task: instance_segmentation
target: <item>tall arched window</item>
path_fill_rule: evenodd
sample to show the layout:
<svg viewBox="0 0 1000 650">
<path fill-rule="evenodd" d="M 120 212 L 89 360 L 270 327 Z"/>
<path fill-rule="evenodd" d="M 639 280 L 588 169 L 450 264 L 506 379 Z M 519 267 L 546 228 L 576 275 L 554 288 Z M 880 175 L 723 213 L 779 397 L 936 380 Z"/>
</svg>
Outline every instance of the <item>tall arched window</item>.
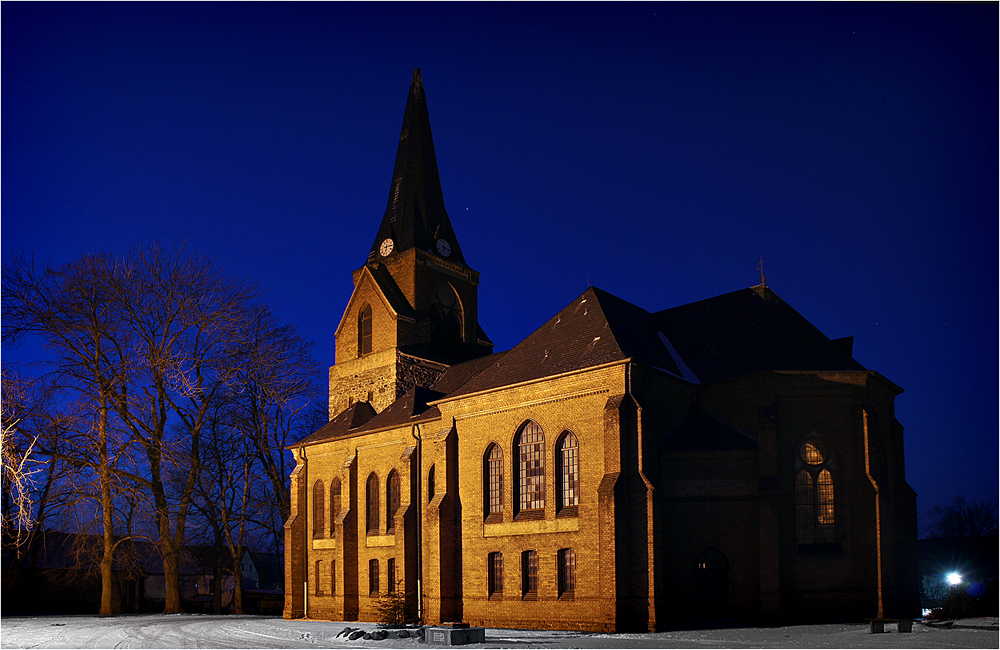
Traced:
<svg viewBox="0 0 1000 650">
<path fill-rule="evenodd" d="M 400 505 L 400 480 L 398 472 L 392 469 L 387 480 L 387 501 L 386 524 L 387 534 L 394 532 L 395 514 Z"/>
<path fill-rule="evenodd" d="M 795 483 L 797 535 L 798 543 L 803 545 L 835 543 L 835 508 L 832 452 L 822 439 L 813 437 L 806 440 L 798 448 L 795 459 L 796 469 L 796 478 Z"/>
<path fill-rule="evenodd" d="M 367 505 L 366 514 L 366 527 L 368 535 L 377 535 L 379 532 L 379 482 L 375 472 L 368 476 L 366 487 L 366 501 Z"/>
<path fill-rule="evenodd" d="M 566 431 L 557 444 L 557 451 L 556 456 L 558 464 L 557 472 L 558 482 L 557 488 L 558 510 L 570 515 L 579 504 L 580 481 L 579 476 L 579 444 L 574 432 Z"/>
<path fill-rule="evenodd" d="M 335 530 L 337 519 L 341 506 L 341 483 L 339 479 L 334 479 L 331 485 L 330 492 L 330 514 L 331 520 L 330 524 L 331 536 Z"/>
<path fill-rule="evenodd" d="M 372 310 L 369 304 L 364 304 L 359 312 L 358 319 L 358 357 L 372 353 Z"/>
<path fill-rule="evenodd" d="M 484 508 L 486 517 L 493 515 L 500 515 L 502 511 L 503 467 L 503 454 L 499 445 L 494 443 L 489 446 L 485 455 L 484 470 Z"/>
<path fill-rule="evenodd" d="M 515 440 L 515 445 L 517 452 L 518 484 L 518 504 L 519 512 L 530 511 L 540 511 L 544 509 L 545 490 L 545 462 L 544 435 L 541 428 L 534 422 L 529 420 L 521 428 Z"/>
<path fill-rule="evenodd" d="M 322 538 L 324 535 L 325 521 L 325 512 L 324 485 L 322 480 L 318 480 L 314 483 L 313 492 L 313 538 Z"/>
</svg>

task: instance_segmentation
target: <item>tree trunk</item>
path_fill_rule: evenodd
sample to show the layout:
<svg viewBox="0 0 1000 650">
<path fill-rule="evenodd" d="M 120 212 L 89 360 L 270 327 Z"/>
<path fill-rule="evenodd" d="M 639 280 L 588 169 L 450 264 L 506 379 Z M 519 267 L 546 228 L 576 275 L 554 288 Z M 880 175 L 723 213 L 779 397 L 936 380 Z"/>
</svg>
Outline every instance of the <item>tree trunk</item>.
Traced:
<svg viewBox="0 0 1000 650">
<path fill-rule="evenodd" d="M 100 486 L 103 532 L 103 553 L 100 561 L 101 591 L 100 616 L 114 616 L 113 605 L 113 560 L 115 547 L 113 529 L 114 531 L 113 507 L 111 489 L 111 473 L 109 461 L 107 437 L 108 415 L 107 398 L 102 395 L 102 403 L 100 408 L 98 425 L 99 443 L 99 460 Z"/>
<path fill-rule="evenodd" d="M 179 613 L 183 611 L 182 607 L 179 574 L 179 552 L 173 548 L 168 536 L 166 543 L 161 543 L 161 551 L 163 555 L 163 561 L 165 588 L 165 605 L 163 613 Z"/>
</svg>

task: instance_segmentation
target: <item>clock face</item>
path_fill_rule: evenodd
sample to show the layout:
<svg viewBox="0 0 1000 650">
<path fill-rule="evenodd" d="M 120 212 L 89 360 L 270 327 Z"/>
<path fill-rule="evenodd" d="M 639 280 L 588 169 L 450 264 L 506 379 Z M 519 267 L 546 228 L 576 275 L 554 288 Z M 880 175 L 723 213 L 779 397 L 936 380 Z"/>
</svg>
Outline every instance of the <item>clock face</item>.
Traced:
<svg viewBox="0 0 1000 650">
<path fill-rule="evenodd" d="M 451 252 L 451 246 L 446 240 L 442 239 L 437 239 L 436 245 L 438 252 L 444 257 L 448 257 Z"/>
<path fill-rule="evenodd" d="M 393 250 L 394 246 L 393 240 L 390 238 L 386 238 L 381 244 L 379 249 L 381 256 L 385 257 L 391 254 Z"/>
</svg>

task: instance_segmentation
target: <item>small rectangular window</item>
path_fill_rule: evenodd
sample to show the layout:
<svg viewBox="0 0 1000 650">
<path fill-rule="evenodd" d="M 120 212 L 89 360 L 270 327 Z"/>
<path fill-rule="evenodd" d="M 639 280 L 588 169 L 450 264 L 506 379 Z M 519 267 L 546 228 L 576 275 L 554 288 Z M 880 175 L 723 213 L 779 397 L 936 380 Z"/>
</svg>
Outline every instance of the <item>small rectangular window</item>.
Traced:
<svg viewBox="0 0 1000 650">
<path fill-rule="evenodd" d="M 488 560 L 488 589 L 490 597 L 501 596 L 503 592 L 503 560 L 502 553 L 498 552 L 489 553 Z"/>
<path fill-rule="evenodd" d="M 369 595 L 379 594 L 379 562 L 376 558 L 369 561 Z"/>
<path fill-rule="evenodd" d="M 387 593 L 395 593 L 396 589 L 396 563 L 395 558 L 389 558 L 387 561 Z"/>
<path fill-rule="evenodd" d="M 324 595 L 322 587 L 322 561 L 318 559 L 315 563 L 314 584 L 315 586 L 314 591 L 315 595 L 319 596 Z"/>
<path fill-rule="evenodd" d="M 575 594 L 576 580 L 576 563 L 575 554 L 572 549 L 561 549 L 558 553 L 559 577 L 559 597 L 571 597 Z"/>
<path fill-rule="evenodd" d="M 523 551 L 522 558 L 522 582 L 523 596 L 529 599 L 537 596 L 538 580 L 538 556 L 535 550 Z"/>
</svg>

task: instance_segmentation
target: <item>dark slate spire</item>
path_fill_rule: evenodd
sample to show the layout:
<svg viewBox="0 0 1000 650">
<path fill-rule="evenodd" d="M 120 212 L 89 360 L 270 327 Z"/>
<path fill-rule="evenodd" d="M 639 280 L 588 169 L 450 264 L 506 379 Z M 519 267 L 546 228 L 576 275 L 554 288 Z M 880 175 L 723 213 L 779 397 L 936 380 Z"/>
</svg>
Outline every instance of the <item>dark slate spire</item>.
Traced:
<svg viewBox="0 0 1000 650">
<path fill-rule="evenodd" d="M 415 69 L 407 100 L 386 210 L 368 259 L 372 262 L 382 259 L 383 243 L 388 239 L 392 240 L 391 255 L 413 248 L 423 249 L 450 261 L 466 264 L 445 209 L 431 133 L 427 107 L 419 69 Z"/>
</svg>

